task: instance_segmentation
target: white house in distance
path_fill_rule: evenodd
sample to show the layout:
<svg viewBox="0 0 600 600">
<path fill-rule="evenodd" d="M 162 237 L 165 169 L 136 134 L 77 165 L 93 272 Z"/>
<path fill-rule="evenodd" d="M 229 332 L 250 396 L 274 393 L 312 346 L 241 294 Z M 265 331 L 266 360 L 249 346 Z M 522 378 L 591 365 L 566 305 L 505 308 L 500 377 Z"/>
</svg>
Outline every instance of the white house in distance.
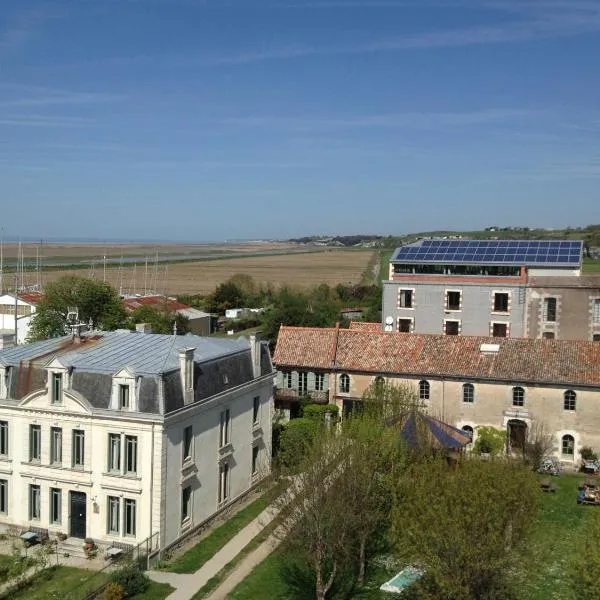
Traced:
<svg viewBox="0 0 600 600">
<path fill-rule="evenodd" d="M 173 544 L 248 491 L 270 470 L 274 371 L 267 346 L 253 337 L 236 340 L 117 331 L 69 336 L 0 350 L 0 525 L 47 529 L 50 535 L 61 532 L 73 538 L 91 537 L 100 544 L 139 543 L 158 533 L 161 549 Z"/>
<path fill-rule="evenodd" d="M 31 321 L 36 311 L 36 307 L 44 295 L 40 292 L 34 291 L 26 292 L 18 292 L 16 304 L 17 320 L 17 344 L 23 344 L 28 334 Z M 14 293 L 7 293 L 0 296 L 0 334 L 11 335 L 14 340 L 15 322 L 15 297 Z"/>
</svg>

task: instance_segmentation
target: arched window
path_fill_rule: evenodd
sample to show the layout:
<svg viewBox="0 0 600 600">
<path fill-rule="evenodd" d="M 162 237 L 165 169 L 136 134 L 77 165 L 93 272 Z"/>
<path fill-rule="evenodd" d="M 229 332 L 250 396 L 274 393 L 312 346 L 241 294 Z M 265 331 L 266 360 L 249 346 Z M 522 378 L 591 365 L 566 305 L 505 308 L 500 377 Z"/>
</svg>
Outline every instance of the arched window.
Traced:
<svg viewBox="0 0 600 600">
<path fill-rule="evenodd" d="M 350 387 L 350 377 L 346 374 L 342 374 L 340 377 L 340 392 L 343 393 L 349 393 Z"/>
<path fill-rule="evenodd" d="M 571 457 L 574 456 L 574 448 L 575 444 L 574 437 L 568 434 L 562 437 L 562 455 Z"/>
<path fill-rule="evenodd" d="M 468 425 L 466 425 L 461 428 L 470 438 L 472 442 L 473 438 L 474 432 L 472 427 Z"/>
<path fill-rule="evenodd" d="M 425 380 L 421 380 L 419 383 L 419 396 L 420 400 L 429 400 L 430 396 L 430 386 L 429 382 Z"/>
<path fill-rule="evenodd" d="M 512 402 L 513 406 L 521 407 L 524 406 L 525 391 L 522 387 L 516 386 L 518 387 L 513 387 L 512 392 Z"/>
<path fill-rule="evenodd" d="M 472 384 L 468 383 L 463 385 L 463 402 L 466 403 L 473 403 L 474 401 L 474 387 Z"/>
<path fill-rule="evenodd" d="M 564 410 L 572 411 L 576 411 L 576 393 L 572 390 L 567 390 L 564 394 Z"/>
</svg>

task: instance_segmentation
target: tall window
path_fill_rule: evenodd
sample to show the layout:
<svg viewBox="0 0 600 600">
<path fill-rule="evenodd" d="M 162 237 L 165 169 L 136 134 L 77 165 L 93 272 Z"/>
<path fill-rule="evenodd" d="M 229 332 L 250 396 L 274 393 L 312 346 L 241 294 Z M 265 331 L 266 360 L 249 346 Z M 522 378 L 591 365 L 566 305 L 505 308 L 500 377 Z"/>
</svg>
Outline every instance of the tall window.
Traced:
<svg viewBox="0 0 600 600">
<path fill-rule="evenodd" d="M 350 379 L 349 375 L 343 373 L 340 377 L 340 392 L 343 393 L 349 393 L 350 389 Z"/>
<path fill-rule="evenodd" d="M 130 475 L 137 474 L 137 436 L 125 435 L 125 473 Z"/>
<path fill-rule="evenodd" d="M 572 390 L 567 390 L 564 394 L 564 410 L 571 411 L 576 411 L 576 393 Z"/>
<path fill-rule="evenodd" d="M 8 456 L 8 440 L 9 442 L 8 433 L 8 421 L 0 421 L 0 455 L 4 456 Z"/>
<path fill-rule="evenodd" d="M 460 291 L 446 291 L 445 310 L 461 310 L 461 295 L 462 295 Z"/>
<path fill-rule="evenodd" d="M 308 373 L 304 371 L 298 372 L 298 395 L 306 395 L 308 388 Z"/>
<path fill-rule="evenodd" d="M 593 322 L 596 324 L 600 324 L 600 299 L 595 299 L 593 305 Z"/>
<path fill-rule="evenodd" d="M 8 481 L 4 479 L 0 479 L 0 514 L 8 514 Z"/>
<path fill-rule="evenodd" d="M 401 289 L 399 293 L 399 307 L 404 308 L 413 308 L 413 289 Z"/>
<path fill-rule="evenodd" d="M 84 464 L 85 438 L 85 434 L 83 430 L 73 430 L 72 441 L 72 464 L 73 468 L 83 468 Z"/>
<path fill-rule="evenodd" d="M 130 408 L 130 389 L 129 385 L 120 384 L 118 392 L 119 400 L 119 408 L 125 410 Z"/>
<path fill-rule="evenodd" d="M 52 427 L 50 433 L 50 463 L 54 465 L 58 465 L 62 464 L 62 429 L 57 427 Z"/>
<path fill-rule="evenodd" d="M 108 472 L 120 472 L 121 466 L 121 460 L 120 456 L 121 452 L 121 438 L 120 434 L 113 434 L 111 432 L 108 436 Z"/>
<path fill-rule="evenodd" d="M 230 409 L 223 410 L 220 415 L 220 447 L 225 446 L 230 443 L 230 431 L 231 427 L 230 418 Z"/>
<path fill-rule="evenodd" d="M 257 474 L 258 470 L 259 458 L 259 450 L 258 446 L 253 446 L 252 449 L 252 475 L 253 475 Z"/>
<path fill-rule="evenodd" d="M 62 373 L 52 373 L 52 379 L 51 377 L 52 382 L 51 399 L 53 404 L 62 403 Z"/>
<path fill-rule="evenodd" d="M 293 384 L 292 383 L 292 374 L 290 371 L 286 371 L 284 372 L 283 373 L 283 387 L 287 389 L 291 389 Z"/>
<path fill-rule="evenodd" d="M 315 390 L 318 391 L 324 391 L 324 374 L 322 373 L 316 373 L 315 376 Z"/>
<path fill-rule="evenodd" d="M 192 514 L 192 489 L 190 485 L 182 489 L 181 514 L 181 521 L 183 522 L 191 518 Z"/>
<path fill-rule="evenodd" d="M 132 499 L 124 499 L 124 534 L 128 536 L 136 536 L 136 501 Z"/>
<path fill-rule="evenodd" d="M 39 485 L 29 485 L 29 520 L 40 520 L 40 499 L 41 491 Z"/>
<path fill-rule="evenodd" d="M 118 534 L 120 530 L 120 498 L 115 496 L 109 496 L 107 500 L 107 530 L 109 534 Z"/>
<path fill-rule="evenodd" d="M 474 401 L 474 388 L 473 384 L 468 383 L 463 385 L 463 402 L 466 403 L 473 403 Z"/>
<path fill-rule="evenodd" d="M 544 298 L 543 307 L 543 321 L 548 322 L 556 322 L 557 310 L 557 299 L 553 297 Z"/>
<path fill-rule="evenodd" d="M 493 312 L 508 313 L 509 311 L 509 292 L 495 292 L 494 295 L 494 305 Z"/>
<path fill-rule="evenodd" d="M 562 437 L 562 456 L 574 457 L 574 450 L 575 442 L 573 436 L 567 434 Z"/>
<path fill-rule="evenodd" d="M 50 524 L 61 524 L 61 506 L 62 494 L 60 489 L 54 488 L 50 488 Z"/>
<path fill-rule="evenodd" d="M 520 407 L 524 406 L 525 391 L 522 387 L 518 386 L 513 388 L 512 393 L 512 402 L 513 406 Z"/>
<path fill-rule="evenodd" d="M 192 459 L 192 455 L 193 449 L 192 450 L 193 438 L 193 428 L 191 425 L 184 428 L 183 435 L 183 453 L 182 459 L 183 463 Z"/>
<path fill-rule="evenodd" d="M 41 426 L 37 425 L 30 425 L 29 454 L 29 460 L 32 462 L 39 462 L 41 459 Z"/>
<path fill-rule="evenodd" d="M 419 399 L 422 400 L 429 400 L 430 396 L 430 385 L 428 381 L 424 380 L 423 380 L 419 382 Z"/>
<path fill-rule="evenodd" d="M 252 419 L 253 424 L 257 424 L 259 422 L 260 416 L 260 396 L 255 396 L 253 399 L 253 421 Z"/>
<path fill-rule="evenodd" d="M 219 504 L 226 501 L 229 497 L 230 481 L 230 468 L 228 462 L 225 462 L 219 465 L 219 475 L 218 498 L 218 502 Z"/>
</svg>

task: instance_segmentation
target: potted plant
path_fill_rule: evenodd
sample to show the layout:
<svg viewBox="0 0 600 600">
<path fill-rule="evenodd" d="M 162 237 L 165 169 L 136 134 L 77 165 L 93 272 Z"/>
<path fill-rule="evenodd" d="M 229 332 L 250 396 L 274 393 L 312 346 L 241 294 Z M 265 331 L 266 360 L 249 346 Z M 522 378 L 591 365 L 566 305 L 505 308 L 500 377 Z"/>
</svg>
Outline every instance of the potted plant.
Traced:
<svg viewBox="0 0 600 600">
<path fill-rule="evenodd" d="M 64 532 L 60 532 L 58 533 L 57 534 L 57 539 L 62 542 L 66 540 L 68 536 Z"/>
<path fill-rule="evenodd" d="M 97 551 L 97 548 L 95 543 L 93 539 L 91 538 L 85 538 L 84 543 L 84 552 L 87 558 L 91 558 L 96 555 Z"/>
</svg>

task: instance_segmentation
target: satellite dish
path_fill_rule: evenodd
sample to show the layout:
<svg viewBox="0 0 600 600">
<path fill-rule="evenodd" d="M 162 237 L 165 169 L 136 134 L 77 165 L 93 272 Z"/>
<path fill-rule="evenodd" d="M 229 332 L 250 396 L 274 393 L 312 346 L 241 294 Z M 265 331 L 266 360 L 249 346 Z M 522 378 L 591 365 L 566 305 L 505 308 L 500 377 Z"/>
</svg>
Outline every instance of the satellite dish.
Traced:
<svg viewBox="0 0 600 600">
<path fill-rule="evenodd" d="M 392 325 L 393 323 L 393 317 L 391 316 L 387 316 L 385 321 L 387 325 Z"/>
<path fill-rule="evenodd" d="M 393 330 L 392 326 L 390 325 L 386 325 L 385 328 L 385 332 L 392 332 Z"/>
</svg>

